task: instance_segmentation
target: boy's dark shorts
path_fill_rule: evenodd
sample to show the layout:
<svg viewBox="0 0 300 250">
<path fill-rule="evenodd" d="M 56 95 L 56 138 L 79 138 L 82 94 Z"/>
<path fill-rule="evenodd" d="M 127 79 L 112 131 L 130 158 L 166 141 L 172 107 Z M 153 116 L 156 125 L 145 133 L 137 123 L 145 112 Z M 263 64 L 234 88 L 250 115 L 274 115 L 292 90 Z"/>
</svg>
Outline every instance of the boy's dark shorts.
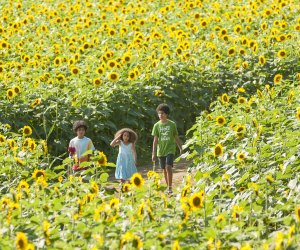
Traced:
<svg viewBox="0 0 300 250">
<path fill-rule="evenodd" d="M 158 157 L 159 162 L 161 169 L 165 169 L 166 167 L 166 165 L 171 166 L 173 167 L 174 155 L 175 154 L 169 154 L 166 156 Z"/>
</svg>

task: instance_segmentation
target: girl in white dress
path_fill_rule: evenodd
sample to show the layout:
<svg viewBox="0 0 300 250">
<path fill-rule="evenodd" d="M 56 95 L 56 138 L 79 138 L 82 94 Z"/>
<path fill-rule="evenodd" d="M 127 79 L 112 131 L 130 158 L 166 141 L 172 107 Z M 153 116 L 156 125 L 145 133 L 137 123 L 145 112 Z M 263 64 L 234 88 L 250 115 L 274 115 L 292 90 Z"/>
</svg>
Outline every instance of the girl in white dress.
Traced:
<svg viewBox="0 0 300 250">
<path fill-rule="evenodd" d="M 117 159 L 115 175 L 115 178 L 120 180 L 123 184 L 126 180 L 129 180 L 133 174 L 137 172 L 136 164 L 137 160 L 137 156 L 135 146 L 135 144 L 137 140 L 137 134 L 132 130 L 128 128 L 123 128 L 116 133 L 115 136 L 114 140 L 110 144 L 112 147 L 119 146 L 119 151 Z"/>
</svg>

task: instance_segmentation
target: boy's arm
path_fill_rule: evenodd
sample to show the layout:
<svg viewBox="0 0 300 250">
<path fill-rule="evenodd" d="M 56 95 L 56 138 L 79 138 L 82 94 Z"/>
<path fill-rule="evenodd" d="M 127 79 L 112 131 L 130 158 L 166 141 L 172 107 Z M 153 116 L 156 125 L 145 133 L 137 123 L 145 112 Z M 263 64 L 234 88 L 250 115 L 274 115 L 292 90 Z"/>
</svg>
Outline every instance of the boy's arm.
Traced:
<svg viewBox="0 0 300 250">
<path fill-rule="evenodd" d="M 180 156 L 182 153 L 182 146 L 179 138 L 177 134 L 175 137 L 175 139 L 176 143 L 180 151 Z"/>
<path fill-rule="evenodd" d="M 95 149 L 95 148 L 91 139 L 90 140 L 88 146 L 88 150 L 92 150 L 92 153 Z M 87 161 L 90 161 L 90 158 L 92 154 L 88 154 L 87 157 Z"/>
<path fill-rule="evenodd" d="M 152 161 L 155 162 L 157 157 L 156 154 L 158 139 L 157 135 L 156 137 L 155 135 L 153 140 L 152 155 Z"/>
<path fill-rule="evenodd" d="M 110 146 L 115 147 L 115 146 L 120 144 L 120 139 L 121 135 L 117 137 L 113 139 L 113 140 L 110 144 Z"/>
<path fill-rule="evenodd" d="M 135 145 L 135 143 L 133 143 L 132 146 L 133 155 L 134 155 L 135 164 L 137 164 L 137 155 Z"/>
</svg>

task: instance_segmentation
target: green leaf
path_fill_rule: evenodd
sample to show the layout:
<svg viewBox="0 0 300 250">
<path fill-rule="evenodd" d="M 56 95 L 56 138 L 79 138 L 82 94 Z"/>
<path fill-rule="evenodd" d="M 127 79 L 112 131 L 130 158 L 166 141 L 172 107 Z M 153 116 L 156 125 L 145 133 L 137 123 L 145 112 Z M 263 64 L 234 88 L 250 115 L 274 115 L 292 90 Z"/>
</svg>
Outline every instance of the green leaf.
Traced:
<svg viewBox="0 0 300 250">
<path fill-rule="evenodd" d="M 106 183 L 109 177 L 109 174 L 107 173 L 103 173 L 101 174 L 99 179 L 100 183 Z"/>
</svg>

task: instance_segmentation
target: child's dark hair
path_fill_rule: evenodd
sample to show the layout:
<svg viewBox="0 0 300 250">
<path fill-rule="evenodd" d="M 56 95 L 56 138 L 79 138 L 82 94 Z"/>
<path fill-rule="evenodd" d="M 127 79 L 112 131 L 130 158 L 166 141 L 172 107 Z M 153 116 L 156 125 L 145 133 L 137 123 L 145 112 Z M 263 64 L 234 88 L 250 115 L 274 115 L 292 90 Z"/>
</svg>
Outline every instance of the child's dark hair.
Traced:
<svg viewBox="0 0 300 250">
<path fill-rule="evenodd" d="M 164 103 L 163 104 L 159 104 L 157 108 L 156 107 L 156 112 L 162 111 L 166 114 L 169 115 L 170 113 L 170 109 L 168 105 Z"/>
<path fill-rule="evenodd" d="M 128 132 L 129 134 L 129 142 L 134 143 L 137 141 L 138 137 L 136 133 L 131 129 L 127 128 L 124 128 L 122 129 L 116 132 L 118 133 L 115 134 L 115 138 L 119 137 L 121 134 L 121 140 L 123 140 L 122 137 L 125 132 Z"/>
<path fill-rule="evenodd" d="M 77 132 L 77 129 L 81 127 L 83 127 L 86 131 L 88 127 L 87 126 L 86 122 L 82 120 L 78 120 L 74 122 L 73 127 L 74 132 Z"/>
</svg>

